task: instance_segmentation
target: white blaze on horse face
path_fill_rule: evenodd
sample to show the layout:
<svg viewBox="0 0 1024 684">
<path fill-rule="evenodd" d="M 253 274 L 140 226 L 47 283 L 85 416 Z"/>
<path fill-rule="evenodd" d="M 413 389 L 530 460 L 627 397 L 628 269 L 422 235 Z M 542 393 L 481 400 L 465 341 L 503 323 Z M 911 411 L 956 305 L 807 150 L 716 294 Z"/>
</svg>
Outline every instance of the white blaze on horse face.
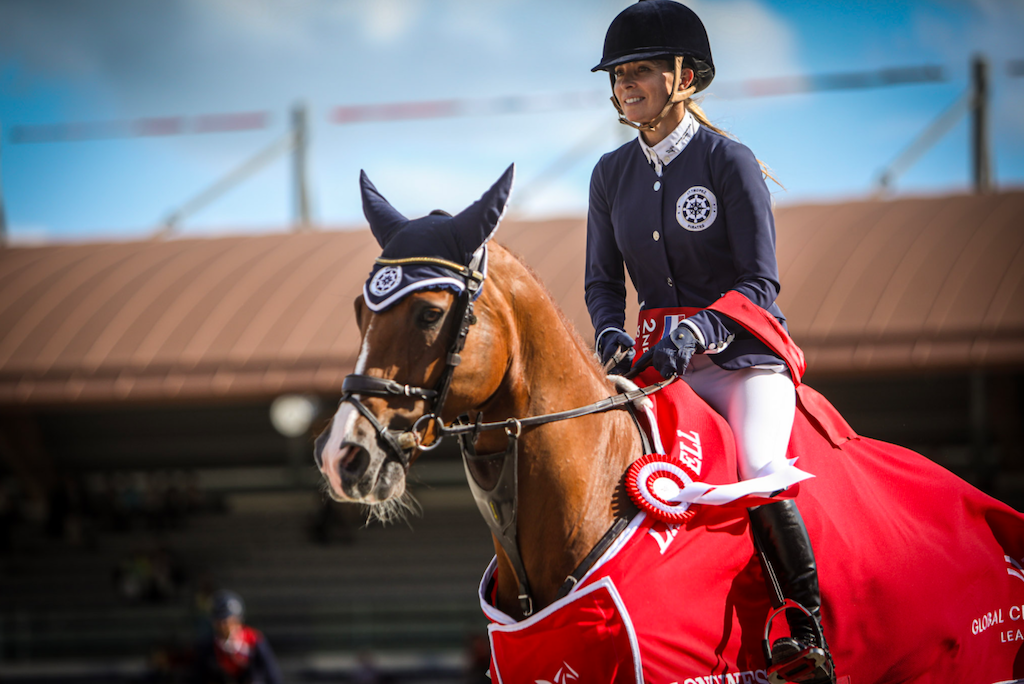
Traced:
<svg viewBox="0 0 1024 684">
<path fill-rule="evenodd" d="M 346 454 L 349 448 L 342 449 L 342 445 L 347 441 L 359 415 L 358 410 L 348 402 L 342 402 L 339 407 L 331 423 L 331 432 L 322 454 L 322 465 L 321 470 L 336 491 L 341 492 L 340 487 L 335 487 L 337 477 L 337 464 Z M 355 375 L 364 373 L 369 352 L 369 334 L 373 324 L 372 319 L 368 326 L 354 371 Z"/>
<path fill-rule="evenodd" d="M 359 356 L 357 360 L 354 372 L 361 375 L 365 372 L 365 367 L 369 352 L 369 338 L 373 325 L 373 320 L 371 319 L 363 339 Z"/>
</svg>

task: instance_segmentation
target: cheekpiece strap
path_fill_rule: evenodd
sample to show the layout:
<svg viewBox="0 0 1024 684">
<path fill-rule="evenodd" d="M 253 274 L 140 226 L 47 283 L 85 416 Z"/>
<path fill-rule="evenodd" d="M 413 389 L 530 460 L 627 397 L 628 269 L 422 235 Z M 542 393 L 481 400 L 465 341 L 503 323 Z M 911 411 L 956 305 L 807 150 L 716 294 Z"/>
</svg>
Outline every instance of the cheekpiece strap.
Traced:
<svg viewBox="0 0 1024 684">
<path fill-rule="evenodd" d="M 469 266 L 462 266 L 450 261 L 448 267 L 460 269 L 460 273 L 465 279 L 466 287 L 459 296 L 454 313 L 457 328 L 448 351 L 445 368 L 437 386 L 437 398 L 434 408 L 434 413 L 440 416 L 448 394 L 456 368 L 461 362 L 461 352 L 464 348 L 470 328 L 477 320 L 473 312 L 473 303 L 483 283 L 483 275 L 479 270 L 485 256 L 485 248 L 481 247 L 474 254 Z"/>
</svg>

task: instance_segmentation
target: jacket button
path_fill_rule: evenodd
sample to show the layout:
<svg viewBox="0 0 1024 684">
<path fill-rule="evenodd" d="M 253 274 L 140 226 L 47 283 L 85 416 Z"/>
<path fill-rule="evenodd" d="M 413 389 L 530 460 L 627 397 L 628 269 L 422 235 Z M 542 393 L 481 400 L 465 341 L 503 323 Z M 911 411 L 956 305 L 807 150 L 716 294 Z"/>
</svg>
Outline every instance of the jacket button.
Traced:
<svg viewBox="0 0 1024 684">
<path fill-rule="evenodd" d="M 660 240 L 660 234 L 658 231 L 654 231 L 653 234 L 653 239 L 656 241 Z"/>
<path fill-rule="evenodd" d="M 671 277 L 667 277 L 666 280 L 666 282 L 669 287 L 673 287 L 674 285 L 673 279 Z"/>
<path fill-rule="evenodd" d="M 661 187 L 661 182 L 656 180 L 653 186 L 654 191 L 659 191 Z"/>
</svg>

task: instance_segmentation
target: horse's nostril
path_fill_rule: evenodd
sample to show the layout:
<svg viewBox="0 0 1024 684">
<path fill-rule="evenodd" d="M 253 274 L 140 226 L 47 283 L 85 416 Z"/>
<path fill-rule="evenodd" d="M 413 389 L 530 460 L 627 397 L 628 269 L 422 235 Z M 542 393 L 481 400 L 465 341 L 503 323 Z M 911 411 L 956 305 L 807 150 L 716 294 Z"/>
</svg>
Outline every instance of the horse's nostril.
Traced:
<svg viewBox="0 0 1024 684">
<path fill-rule="evenodd" d="M 345 445 L 345 451 L 347 451 L 339 461 L 339 473 L 343 478 L 358 479 L 364 475 L 369 465 L 370 459 L 369 453 L 363 447 L 353 444 Z"/>
</svg>

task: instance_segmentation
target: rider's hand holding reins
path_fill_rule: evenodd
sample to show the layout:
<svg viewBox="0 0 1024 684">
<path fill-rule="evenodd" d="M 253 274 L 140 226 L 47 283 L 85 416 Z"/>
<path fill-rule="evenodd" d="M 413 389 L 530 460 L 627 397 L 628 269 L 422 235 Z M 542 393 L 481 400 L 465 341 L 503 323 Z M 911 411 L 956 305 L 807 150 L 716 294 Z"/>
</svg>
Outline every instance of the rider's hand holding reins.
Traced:
<svg viewBox="0 0 1024 684">
<path fill-rule="evenodd" d="M 685 325 L 679 325 L 659 341 L 654 350 L 652 364 L 664 378 L 682 375 L 694 354 L 705 352 L 704 346 L 697 339 L 690 328 Z"/>
<path fill-rule="evenodd" d="M 635 341 L 624 332 L 610 329 L 604 332 L 598 339 L 598 353 L 606 373 L 610 374 L 621 375 L 629 371 L 635 353 L 634 349 Z"/>
</svg>

